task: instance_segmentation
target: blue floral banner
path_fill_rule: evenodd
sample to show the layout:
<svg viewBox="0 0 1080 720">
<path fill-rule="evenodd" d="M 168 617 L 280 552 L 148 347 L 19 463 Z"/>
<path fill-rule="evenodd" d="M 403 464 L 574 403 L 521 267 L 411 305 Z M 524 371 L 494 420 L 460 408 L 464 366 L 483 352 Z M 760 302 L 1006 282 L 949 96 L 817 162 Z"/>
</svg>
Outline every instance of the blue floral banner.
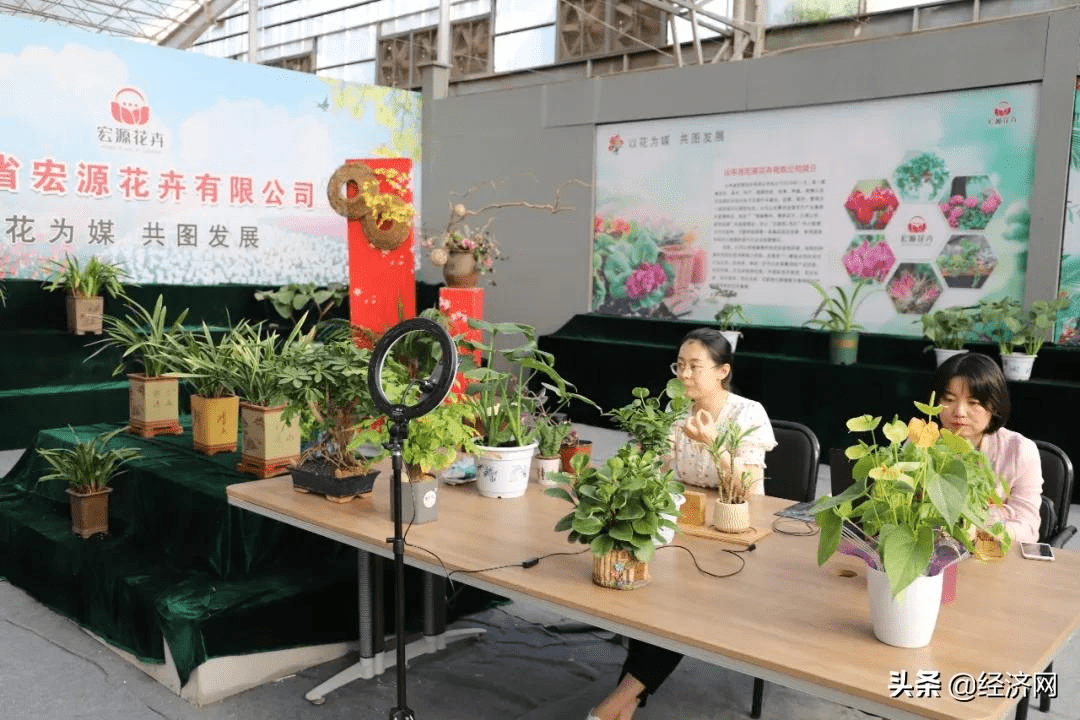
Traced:
<svg viewBox="0 0 1080 720">
<path fill-rule="evenodd" d="M 592 312 L 614 315 L 711 320 L 725 304 L 741 304 L 751 323 L 795 327 L 809 319 L 821 300 L 810 281 L 851 290 L 858 282 L 870 286 L 856 318 L 867 330 L 902 335 L 921 335 L 920 315 L 937 308 L 972 305 L 982 298 L 1023 297 L 1033 172 L 1037 85 L 1028 84 L 853 103 L 603 125 L 596 128 L 596 205 L 592 260 Z"/>
<path fill-rule="evenodd" d="M 136 282 L 174 284 L 348 282 L 347 221 L 328 206 L 327 184 L 332 172 L 349 158 L 408 157 L 419 168 L 420 99 L 418 93 L 319 79 L 312 75 L 217 59 L 5 16 L 0 19 L 0 80 L 7 97 L 0 112 L 0 214 L 3 230 L 0 277 L 40 278 L 46 261 L 72 255 L 84 260 L 92 255 L 123 264 Z"/>
</svg>

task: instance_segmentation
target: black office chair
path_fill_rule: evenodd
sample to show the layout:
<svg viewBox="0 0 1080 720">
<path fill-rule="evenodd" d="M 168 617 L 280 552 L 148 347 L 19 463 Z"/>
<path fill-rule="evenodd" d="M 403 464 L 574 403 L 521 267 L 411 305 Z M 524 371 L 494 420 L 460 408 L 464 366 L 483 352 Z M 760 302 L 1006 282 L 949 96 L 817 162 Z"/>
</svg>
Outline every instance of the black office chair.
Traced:
<svg viewBox="0 0 1080 720">
<path fill-rule="evenodd" d="M 764 488 L 766 494 L 801 502 L 813 500 L 815 496 L 820 458 L 820 443 L 811 429 L 798 422 L 771 420 L 772 427 L 777 446 L 765 455 L 765 469 Z M 751 718 L 760 718 L 764 686 L 764 681 L 759 678 L 754 678 Z"/>
<path fill-rule="evenodd" d="M 1055 445 L 1046 441 L 1034 440 L 1040 452 L 1043 480 L 1042 502 L 1040 509 L 1040 524 L 1039 541 L 1060 548 L 1077 533 L 1077 528 L 1067 524 L 1071 506 L 1074 475 L 1073 467 L 1070 459 L 1065 452 Z M 1016 720 L 1026 720 L 1030 697 L 1025 694 L 1017 705 Z M 1051 698 L 1045 691 L 1039 694 L 1039 711 L 1048 712 L 1050 708 Z M 1053 673 L 1053 663 L 1046 667 L 1046 673 Z"/>
</svg>

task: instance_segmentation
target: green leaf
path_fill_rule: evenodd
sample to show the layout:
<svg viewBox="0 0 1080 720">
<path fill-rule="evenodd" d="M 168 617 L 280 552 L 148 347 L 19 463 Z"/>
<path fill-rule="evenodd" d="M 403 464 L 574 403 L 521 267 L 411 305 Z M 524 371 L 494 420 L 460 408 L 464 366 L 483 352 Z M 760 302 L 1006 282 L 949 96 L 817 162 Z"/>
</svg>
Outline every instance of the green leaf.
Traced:
<svg viewBox="0 0 1080 720">
<path fill-rule="evenodd" d="M 614 540 L 607 535 L 598 535 L 589 543 L 592 554 L 598 556 L 602 556 L 607 554 L 613 550 L 615 546 Z"/>
<path fill-rule="evenodd" d="M 847 420 L 846 425 L 849 431 L 854 432 L 865 432 L 872 431 L 877 428 L 881 420 L 880 416 L 876 417 L 866 414 L 864 415 Z"/>
<path fill-rule="evenodd" d="M 879 551 L 883 560 L 884 569 L 889 579 L 891 593 L 894 598 L 918 577 L 922 576 L 928 569 L 933 548 L 933 530 L 928 527 L 921 527 L 917 537 L 909 527 L 889 524 L 883 527 L 879 535 Z"/>
<path fill-rule="evenodd" d="M 822 565 L 836 552 L 841 535 L 842 520 L 834 510 L 829 509 L 816 513 L 815 520 L 820 528 L 819 543 L 817 558 L 818 566 Z"/>
<path fill-rule="evenodd" d="M 603 523 L 598 519 L 590 517 L 584 518 L 575 516 L 572 522 L 572 529 L 580 534 L 584 536 L 591 536 L 600 532 L 603 528 Z"/>
<path fill-rule="evenodd" d="M 572 524 L 575 517 L 575 513 L 571 512 L 559 519 L 554 528 L 555 532 L 564 532 L 572 529 Z"/>
<path fill-rule="evenodd" d="M 613 539 L 626 542 L 632 541 L 634 537 L 634 532 L 631 523 L 626 521 L 621 521 L 614 524 L 607 532 Z"/>
</svg>

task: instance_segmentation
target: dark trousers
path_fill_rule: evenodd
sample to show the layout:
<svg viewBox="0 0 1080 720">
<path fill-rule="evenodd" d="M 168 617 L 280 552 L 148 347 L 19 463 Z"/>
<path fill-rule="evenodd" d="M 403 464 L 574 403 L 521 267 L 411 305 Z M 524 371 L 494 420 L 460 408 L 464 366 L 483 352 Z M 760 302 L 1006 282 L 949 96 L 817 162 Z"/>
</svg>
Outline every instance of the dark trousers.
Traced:
<svg viewBox="0 0 1080 720">
<path fill-rule="evenodd" d="M 620 677 L 620 681 L 627 674 L 631 675 L 643 684 L 646 688 L 639 694 L 639 706 L 644 706 L 649 695 L 655 692 L 677 666 L 683 656 L 679 653 L 662 648 L 641 641 L 630 639 L 627 657 L 624 663 Z"/>
</svg>

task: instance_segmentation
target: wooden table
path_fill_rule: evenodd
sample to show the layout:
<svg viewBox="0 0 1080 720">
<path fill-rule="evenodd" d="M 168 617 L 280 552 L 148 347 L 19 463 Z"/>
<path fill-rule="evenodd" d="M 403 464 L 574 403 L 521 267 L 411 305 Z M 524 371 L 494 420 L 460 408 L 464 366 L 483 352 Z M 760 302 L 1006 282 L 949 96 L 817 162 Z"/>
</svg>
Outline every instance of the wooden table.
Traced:
<svg viewBox="0 0 1080 720">
<path fill-rule="evenodd" d="M 688 552 L 672 548 L 658 551 L 649 586 L 629 592 L 605 589 L 592 584 L 590 554 L 549 556 L 527 570 L 520 563 L 550 553 L 576 552 L 585 546 L 567 544 L 565 534 L 552 531 L 556 520 L 571 509 L 568 503 L 545 495 L 533 484 L 522 499 L 481 498 L 472 485 L 441 488 L 437 521 L 412 527 L 407 534 L 407 564 L 521 601 L 534 603 L 563 615 L 826 699 L 892 718 L 914 717 L 976 719 L 1008 717 L 1018 698 L 977 696 L 965 703 L 950 695 L 950 679 L 964 672 L 977 679 L 984 673 L 1036 675 L 1045 668 L 1080 625 L 1080 552 L 1058 550 L 1056 562 L 1025 561 L 1015 547 L 1004 559 L 989 562 L 965 561 L 959 569 L 956 601 L 942 608 L 932 644 L 922 649 L 898 649 L 877 641 L 871 630 L 863 564 L 840 555 L 820 569 L 815 562 L 817 538 L 772 533 L 744 555 L 746 567 L 735 576 L 720 580 L 698 573 Z M 382 473 L 372 494 L 344 505 L 293 491 L 288 477 L 232 485 L 227 489 L 230 503 L 385 557 L 392 557 L 388 473 Z M 735 570 L 739 563 L 716 541 L 681 534 L 675 542 L 691 549 L 704 569 L 718 574 Z M 940 697 L 913 697 L 889 691 L 893 673 L 904 672 L 913 686 L 921 670 L 940 673 Z M 752 521 L 759 526 L 771 525 L 773 512 L 791 502 L 759 495 L 752 500 Z M 503 565 L 514 567 L 462 573 Z"/>
</svg>

